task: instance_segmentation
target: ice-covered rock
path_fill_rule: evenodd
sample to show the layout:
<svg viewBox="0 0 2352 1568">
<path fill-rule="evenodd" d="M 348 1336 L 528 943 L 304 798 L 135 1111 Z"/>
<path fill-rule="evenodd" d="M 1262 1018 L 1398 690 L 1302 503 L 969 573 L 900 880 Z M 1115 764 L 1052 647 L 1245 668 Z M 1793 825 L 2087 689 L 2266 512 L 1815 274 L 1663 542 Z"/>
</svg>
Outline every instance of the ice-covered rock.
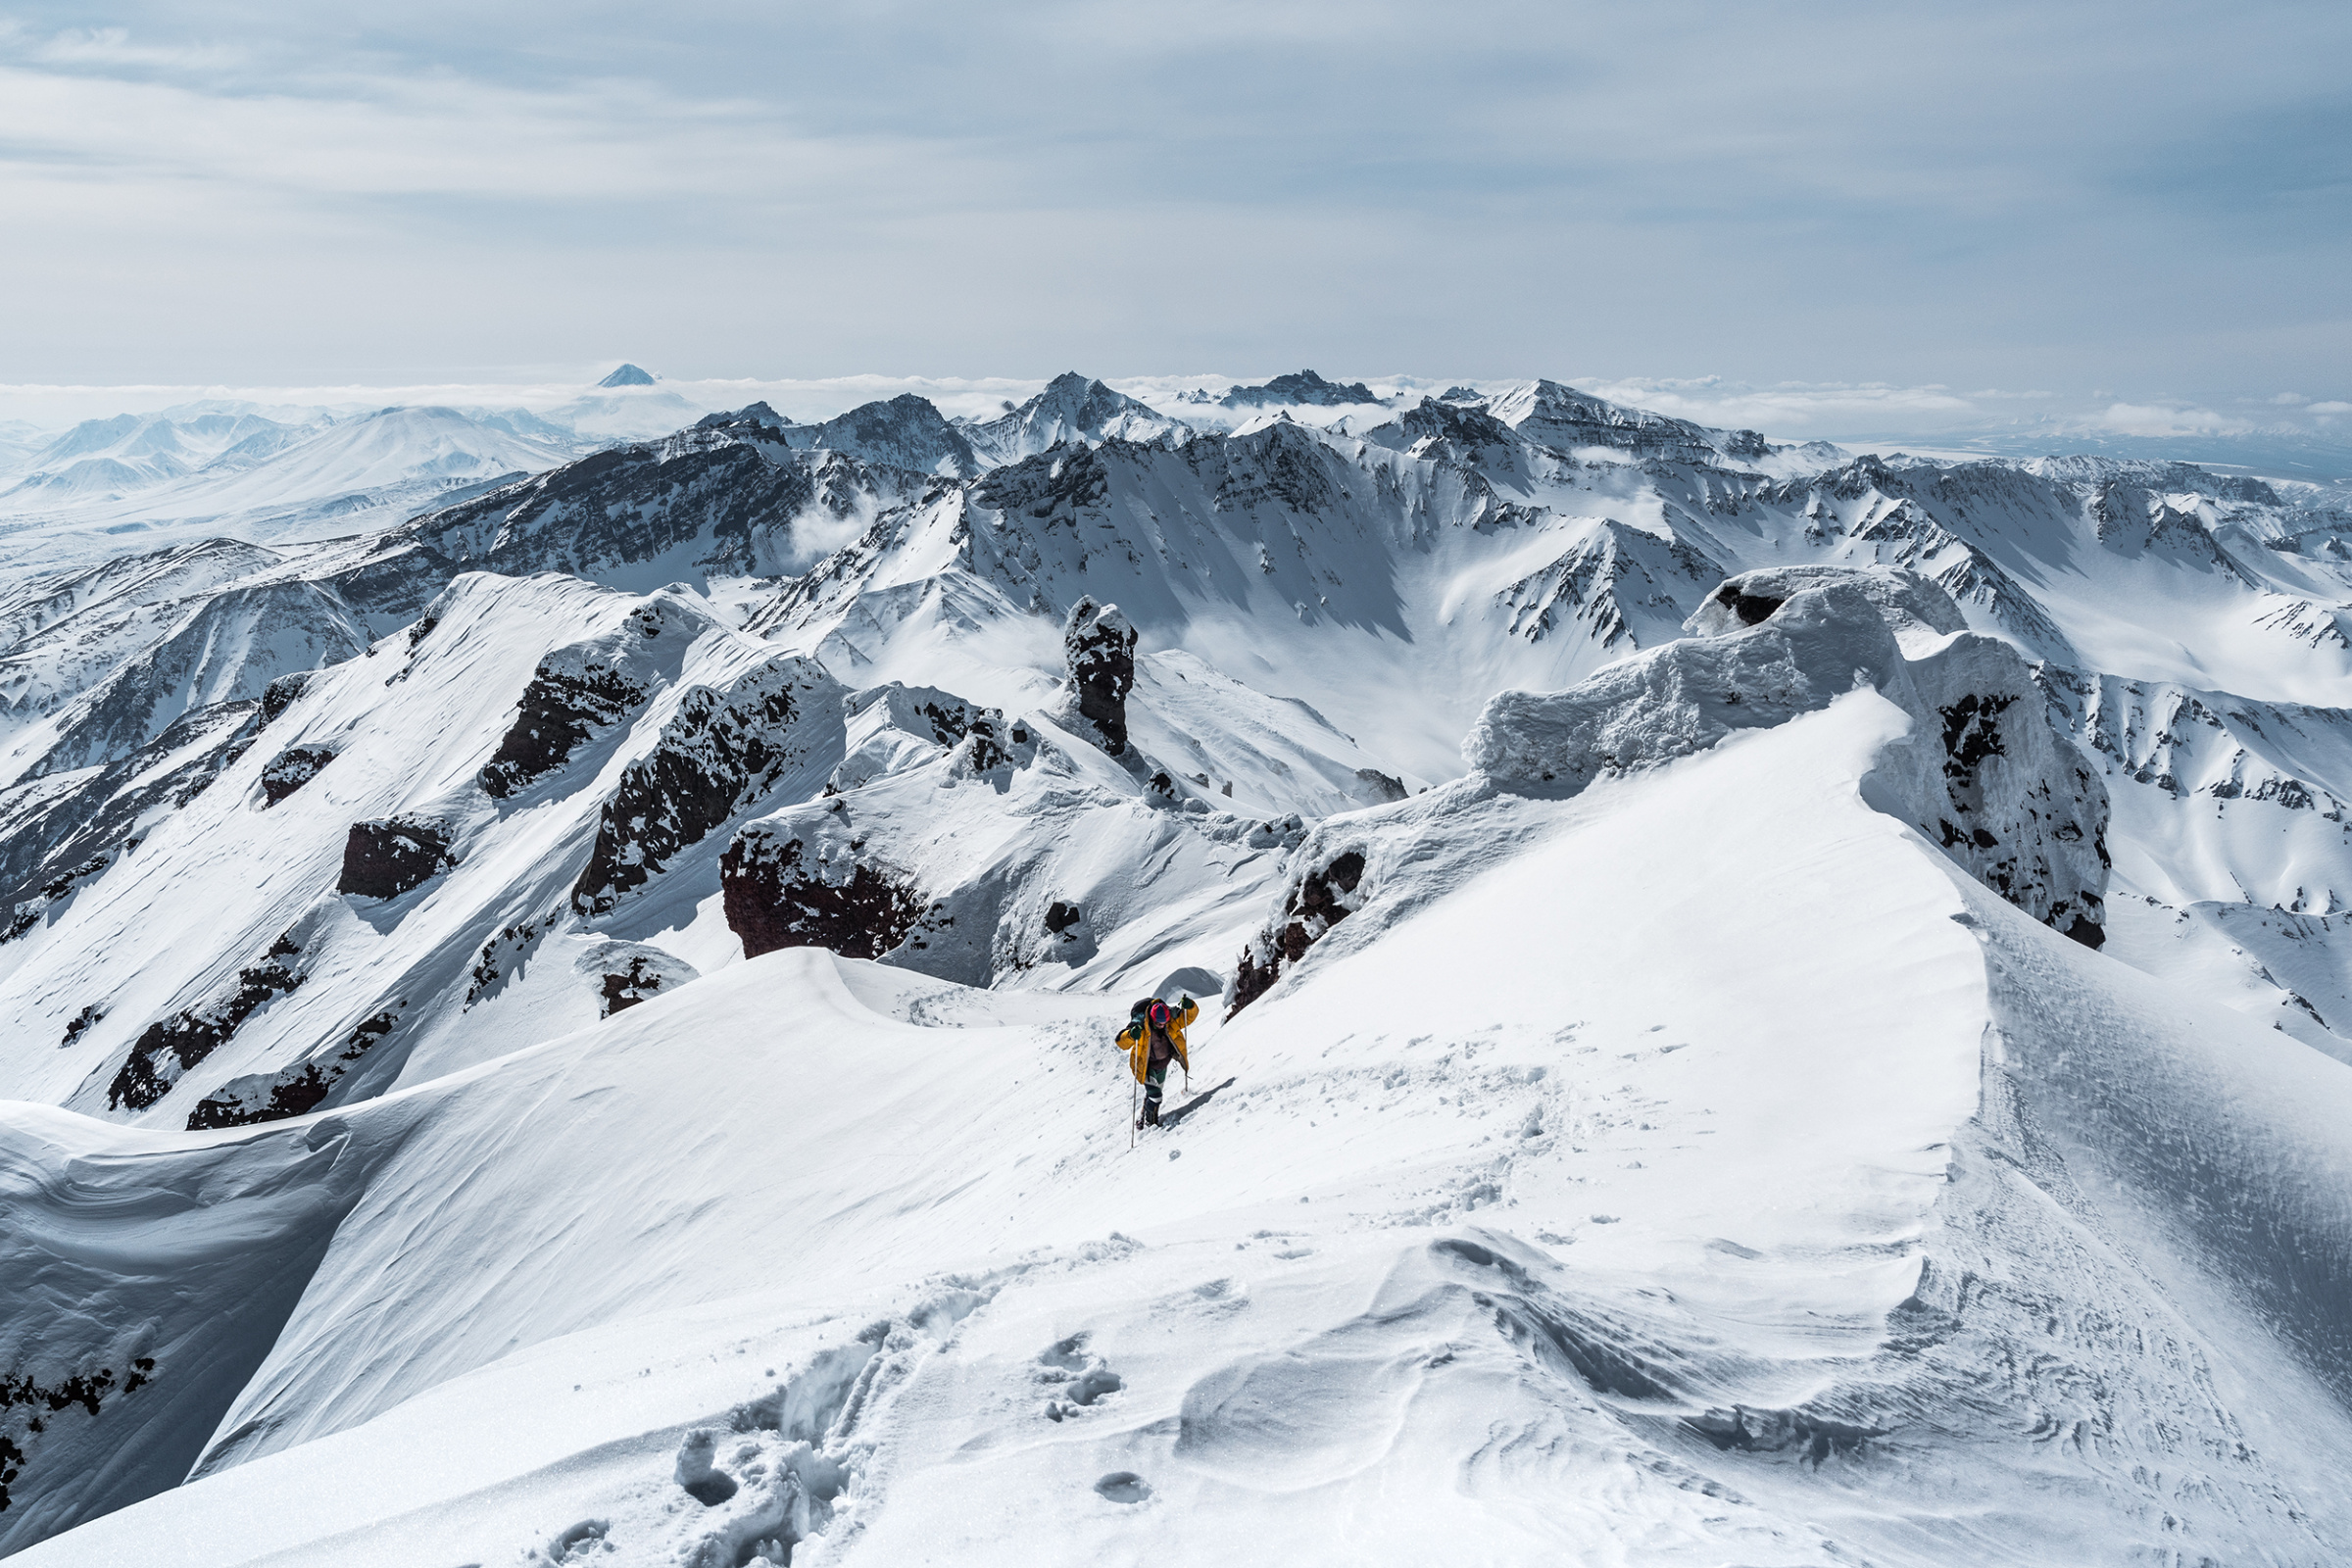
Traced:
<svg viewBox="0 0 2352 1568">
<path fill-rule="evenodd" d="M 1906 660 L 1892 628 L 1924 629 L 1958 618 L 1927 583 L 1892 576 L 1849 573 L 1804 581 L 1754 580 L 1710 600 L 1716 615 L 1742 622 L 1780 586 L 1798 590 L 1736 631 L 1679 641 L 1612 667 L 1567 693 L 1499 693 L 1463 744 L 1470 768 L 1505 788 L 1572 796 L 1594 780 L 1690 755 L 1739 730 L 1774 726 L 1862 686 L 1874 688 L 1910 712 L 1918 728 L 1877 776 L 1883 799 L 1972 873 L 2036 918 L 2096 947 L 2108 869 L 2106 789 L 2086 760 L 2049 727 L 2030 667 L 2008 643 L 1956 631 L 1919 660 Z"/>
<path fill-rule="evenodd" d="M 1967 621 L 1949 595 L 1937 584 L 1916 572 L 1896 567 L 1849 568 L 1820 564 L 1762 568 L 1726 579 L 1686 621 L 1684 629 L 1694 637 L 1724 636 L 1762 622 L 1789 598 L 1808 589 L 1839 581 L 1850 585 L 1873 604 L 1907 654 L 1916 654 L 1942 638 L 1967 629 Z"/>
</svg>

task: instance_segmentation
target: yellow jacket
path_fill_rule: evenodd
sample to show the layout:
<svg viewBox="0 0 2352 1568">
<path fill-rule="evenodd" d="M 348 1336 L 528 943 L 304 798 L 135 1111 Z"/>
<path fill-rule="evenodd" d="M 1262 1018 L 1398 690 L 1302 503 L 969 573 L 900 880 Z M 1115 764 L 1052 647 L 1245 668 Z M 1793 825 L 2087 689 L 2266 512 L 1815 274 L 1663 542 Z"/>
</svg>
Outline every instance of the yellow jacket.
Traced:
<svg viewBox="0 0 2352 1568">
<path fill-rule="evenodd" d="M 1148 1081 L 1150 1062 L 1149 1026 L 1140 1017 L 1117 1035 L 1116 1043 L 1129 1054 L 1132 1071 L 1138 1082 Z M 1199 1015 L 1199 1004 L 1188 999 L 1181 1004 L 1171 1004 L 1168 1034 L 1174 1049 L 1175 1058 L 1189 1074 L 1189 1058 L 1187 1053 L 1186 1029 Z"/>
</svg>

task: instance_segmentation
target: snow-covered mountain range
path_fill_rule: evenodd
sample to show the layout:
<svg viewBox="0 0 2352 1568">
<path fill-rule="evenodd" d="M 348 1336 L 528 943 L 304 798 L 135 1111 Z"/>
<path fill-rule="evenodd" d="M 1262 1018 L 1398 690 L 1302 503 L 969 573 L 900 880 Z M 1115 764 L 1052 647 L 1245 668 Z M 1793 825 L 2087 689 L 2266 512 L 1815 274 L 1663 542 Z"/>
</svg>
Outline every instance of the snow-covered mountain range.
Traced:
<svg viewBox="0 0 2352 1568">
<path fill-rule="evenodd" d="M 1307 372 L 1162 408 L 1076 374 L 983 416 L 901 395 L 808 422 L 757 403 L 612 446 L 462 416 L 443 505 L 327 538 L 196 539 L 24 577 L 0 599 L 0 1549 L 30 1561 L 231 1563 L 1340 1560 L 1833 1564 L 2342 1562 L 2352 1541 L 2337 1466 L 2352 1425 L 2352 518 L 2319 486 L 2108 457 L 1953 462 L 1784 444 L 1613 404 L 1551 381 L 1394 401 Z M 305 432 L 244 413 L 93 427 L 35 465 L 145 465 L 143 485 L 406 485 L 444 420 L 406 410 Z M 1202 1001 L 1173 1124 L 1136 1135 L 1117 1030 L 1141 995 Z"/>
</svg>

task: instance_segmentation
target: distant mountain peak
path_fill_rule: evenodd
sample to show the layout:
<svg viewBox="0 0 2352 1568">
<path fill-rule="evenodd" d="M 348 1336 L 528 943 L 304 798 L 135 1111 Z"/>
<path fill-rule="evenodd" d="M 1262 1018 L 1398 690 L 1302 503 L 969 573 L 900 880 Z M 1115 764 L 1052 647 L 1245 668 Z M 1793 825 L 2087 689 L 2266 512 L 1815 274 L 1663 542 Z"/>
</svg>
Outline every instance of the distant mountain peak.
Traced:
<svg viewBox="0 0 2352 1568">
<path fill-rule="evenodd" d="M 600 388 L 612 388 L 654 385 L 658 379 L 652 373 L 633 364 L 624 363 L 596 384 Z"/>
<path fill-rule="evenodd" d="M 1273 405 L 1340 406 L 1380 403 L 1380 399 L 1363 383 L 1334 383 L 1309 368 L 1279 376 L 1257 386 L 1236 386 L 1219 400 L 1226 407 L 1259 407 Z"/>
</svg>

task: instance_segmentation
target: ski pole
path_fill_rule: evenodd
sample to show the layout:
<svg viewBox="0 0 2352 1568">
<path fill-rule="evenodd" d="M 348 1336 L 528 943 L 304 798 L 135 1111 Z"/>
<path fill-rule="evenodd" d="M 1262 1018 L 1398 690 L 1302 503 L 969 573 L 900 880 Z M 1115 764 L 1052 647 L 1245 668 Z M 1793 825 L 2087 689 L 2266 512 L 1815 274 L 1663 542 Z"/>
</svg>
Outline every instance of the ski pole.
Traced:
<svg viewBox="0 0 2352 1568">
<path fill-rule="evenodd" d="M 1132 1151 L 1135 1146 L 1137 1116 L 1135 1109 L 1137 1089 L 1131 1077 L 1130 1147 Z"/>
</svg>

